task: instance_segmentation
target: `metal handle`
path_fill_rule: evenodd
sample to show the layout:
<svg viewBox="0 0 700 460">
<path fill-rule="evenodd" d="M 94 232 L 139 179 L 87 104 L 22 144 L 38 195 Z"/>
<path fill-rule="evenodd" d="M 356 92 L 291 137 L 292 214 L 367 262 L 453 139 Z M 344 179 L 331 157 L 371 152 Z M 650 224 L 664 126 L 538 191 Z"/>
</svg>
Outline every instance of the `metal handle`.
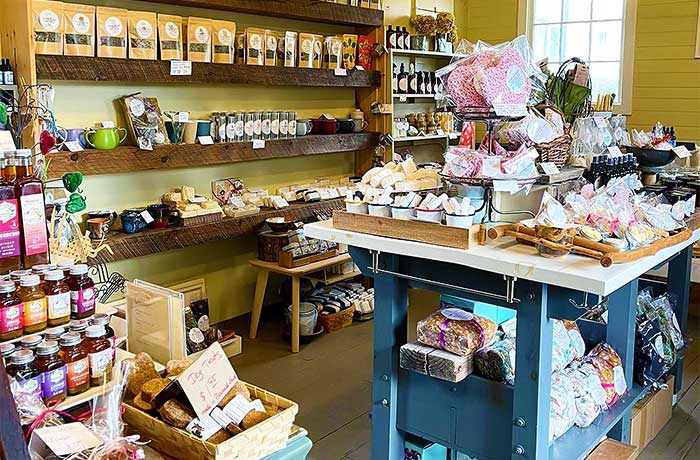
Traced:
<svg viewBox="0 0 700 460">
<path fill-rule="evenodd" d="M 408 280 L 420 282 L 440 287 L 447 288 L 470 294 L 478 295 L 503 301 L 510 304 L 520 303 L 520 299 L 514 297 L 515 285 L 516 278 L 511 276 L 503 275 L 506 282 L 506 295 L 496 294 L 441 282 L 395 272 L 379 268 L 379 257 L 380 251 L 369 250 L 372 255 L 372 266 L 368 268 L 375 274 L 385 274 Z"/>
</svg>

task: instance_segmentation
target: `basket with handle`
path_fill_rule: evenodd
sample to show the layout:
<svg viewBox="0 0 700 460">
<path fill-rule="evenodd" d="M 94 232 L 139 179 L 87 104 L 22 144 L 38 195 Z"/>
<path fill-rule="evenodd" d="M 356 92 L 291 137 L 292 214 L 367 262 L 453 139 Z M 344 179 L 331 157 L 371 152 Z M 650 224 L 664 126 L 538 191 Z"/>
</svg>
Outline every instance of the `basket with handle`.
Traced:
<svg viewBox="0 0 700 460">
<path fill-rule="evenodd" d="M 336 331 L 349 326 L 352 324 L 355 307 L 351 306 L 347 308 L 335 313 L 326 314 L 320 313 L 317 320 L 323 325 L 324 329 L 328 332 Z"/>
<path fill-rule="evenodd" d="M 573 141 L 568 123 L 566 122 L 564 113 L 556 107 L 543 105 L 536 108 L 540 114 L 544 114 L 547 108 L 559 114 L 564 122 L 564 133 L 551 141 L 543 143 L 535 144 L 535 148 L 540 156 L 537 162 L 551 162 L 560 168 L 567 164 L 569 156 L 569 152 Z"/>
</svg>

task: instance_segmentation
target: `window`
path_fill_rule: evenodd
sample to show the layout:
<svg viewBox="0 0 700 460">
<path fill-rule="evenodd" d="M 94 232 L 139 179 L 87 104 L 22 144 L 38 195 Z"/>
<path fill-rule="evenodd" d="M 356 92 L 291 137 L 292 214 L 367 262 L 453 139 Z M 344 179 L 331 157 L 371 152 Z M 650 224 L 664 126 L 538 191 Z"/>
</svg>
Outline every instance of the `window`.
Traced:
<svg viewBox="0 0 700 460">
<path fill-rule="evenodd" d="M 556 71 L 560 64 L 571 57 L 579 57 L 589 65 L 593 88 L 593 101 L 599 93 L 615 93 L 617 110 L 628 114 L 631 110 L 631 103 L 634 44 L 634 27 L 636 12 L 636 0 L 529 0 L 521 3 L 521 23 L 525 22 L 536 61 L 548 57 L 551 70 Z M 523 3 L 526 11 L 522 11 Z"/>
</svg>

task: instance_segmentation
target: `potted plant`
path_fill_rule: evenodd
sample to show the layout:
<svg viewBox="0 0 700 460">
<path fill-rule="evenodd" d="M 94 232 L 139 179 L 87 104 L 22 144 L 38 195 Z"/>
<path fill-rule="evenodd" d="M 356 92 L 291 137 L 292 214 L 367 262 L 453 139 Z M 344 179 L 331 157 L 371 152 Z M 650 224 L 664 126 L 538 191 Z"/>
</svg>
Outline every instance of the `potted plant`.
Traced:
<svg viewBox="0 0 700 460">
<path fill-rule="evenodd" d="M 411 18 L 411 23 L 417 33 L 411 36 L 411 50 L 427 51 L 431 51 L 433 48 L 432 44 L 436 30 L 437 24 L 436 18 L 426 15 L 417 15 Z"/>
</svg>

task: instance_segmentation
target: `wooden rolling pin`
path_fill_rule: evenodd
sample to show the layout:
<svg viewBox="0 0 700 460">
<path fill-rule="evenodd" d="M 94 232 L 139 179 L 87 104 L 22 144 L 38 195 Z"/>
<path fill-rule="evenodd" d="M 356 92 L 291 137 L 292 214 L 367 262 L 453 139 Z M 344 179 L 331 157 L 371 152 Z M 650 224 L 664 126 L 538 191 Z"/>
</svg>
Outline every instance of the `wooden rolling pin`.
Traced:
<svg viewBox="0 0 700 460">
<path fill-rule="evenodd" d="M 561 250 L 578 254 L 594 258 L 599 260 L 604 257 L 604 253 L 576 245 L 569 246 L 556 243 L 547 240 L 523 233 L 509 230 L 505 230 L 504 236 L 509 236 L 523 240 L 536 245 L 541 244 L 555 250 Z"/>
<path fill-rule="evenodd" d="M 649 246 L 630 251 L 624 252 L 606 253 L 601 260 L 602 267 L 608 267 L 613 264 L 631 262 L 647 256 L 653 256 L 661 250 L 675 245 L 687 240 L 692 236 L 692 230 L 686 229 L 678 234 L 658 240 Z"/>
<path fill-rule="evenodd" d="M 492 227 L 488 231 L 489 238 L 495 240 L 502 236 L 506 236 L 505 233 L 508 230 L 528 235 L 535 236 L 535 230 L 518 223 Z M 620 249 L 608 244 L 592 241 L 583 237 L 575 236 L 573 245 L 602 253 L 613 253 L 620 252 Z"/>
</svg>

